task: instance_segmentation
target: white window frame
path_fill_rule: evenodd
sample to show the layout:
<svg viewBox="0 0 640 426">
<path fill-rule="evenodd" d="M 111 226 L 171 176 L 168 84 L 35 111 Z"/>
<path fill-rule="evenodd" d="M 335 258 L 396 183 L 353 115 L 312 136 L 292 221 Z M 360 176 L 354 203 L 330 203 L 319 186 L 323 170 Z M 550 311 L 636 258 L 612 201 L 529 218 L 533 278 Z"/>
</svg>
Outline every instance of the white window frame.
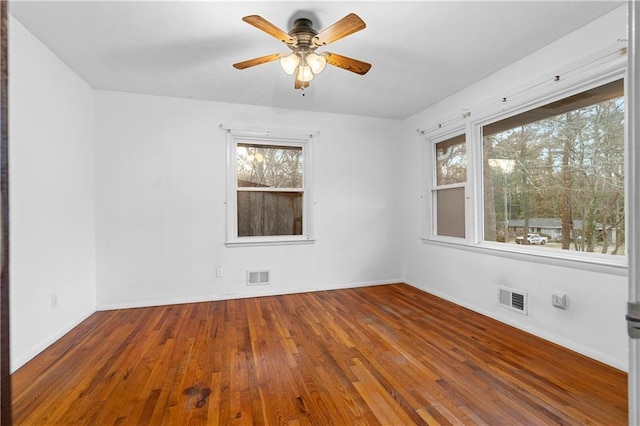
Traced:
<svg viewBox="0 0 640 426">
<path fill-rule="evenodd" d="M 471 241 L 470 236 L 470 229 L 469 183 L 469 144 L 467 138 L 465 127 L 457 127 L 455 129 L 428 139 L 426 156 L 427 162 L 426 170 L 429 177 L 427 187 L 423 196 L 425 200 L 425 215 L 426 231 L 425 238 L 439 241 L 457 243 L 463 242 L 468 243 Z M 442 185 L 437 185 L 437 154 L 436 152 L 437 144 L 461 135 L 465 135 L 465 146 L 467 173 L 467 178 L 466 182 Z M 463 188 L 465 193 L 465 205 L 464 209 L 465 221 L 465 237 L 457 237 L 442 235 L 438 235 L 437 224 L 437 193 L 441 190 L 452 189 L 454 188 Z"/>
<path fill-rule="evenodd" d="M 311 180 L 312 158 L 311 141 L 313 137 L 312 133 L 260 131 L 227 129 L 227 134 L 227 181 L 226 198 L 227 230 L 226 247 L 243 246 L 308 244 L 316 241 L 312 238 L 311 189 Z M 302 215 L 302 235 L 266 236 L 258 236 L 244 237 L 238 236 L 237 197 L 238 188 L 237 181 L 237 146 L 242 143 L 248 143 L 262 145 L 292 147 L 301 147 L 303 152 L 303 185 L 297 192 L 303 192 Z"/>
<path fill-rule="evenodd" d="M 498 108 L 489 106 L 479 107 L 473 115 L 465 114 L 455 128 L 447 130 L 439 127 L 431 132 L 422 131 L 425 137 L 426 153 L 422 156 L 426 162 L 424 169 L 426 173 L 423 194 L 424 219 L 422 242 L 429 244 L 452 246 L 467 250 L 523 260 L 574 268 L 584 269 L 626 276 L 628 264 L 628 247 L 625 256 L 616 256 L 560 250 L 541 250 L 524 245 L 514 245 L 488 241 L 484 241 L 484 223 L 482 151 L 482 128 L 487 125 L 616 80 L 623 79 L 627 99 L 626 63 L 624 56 L 620 58 L 585 71 L 560 84 L 539 85 L 530 90 L 531 95 L 527 99 L 513 102 L 508 108 L 501 104 Z M 436 172 L 435 143 L 442 141 L 460 134 L 463 128 L 466 135 L 467 170 L 466 199 L 466 238 L 445 237 L 437 235 L 432 197 L 432 191 L 436 186 Z M 628 224 L 629 187 L 627 182 L 625 186 L 625 219 Z M 625 159 L 625 175 L 628 180 L 629 159 Z M 625 131 L 625 158 L 628 151 L 628 138 Z"/>
</svg>

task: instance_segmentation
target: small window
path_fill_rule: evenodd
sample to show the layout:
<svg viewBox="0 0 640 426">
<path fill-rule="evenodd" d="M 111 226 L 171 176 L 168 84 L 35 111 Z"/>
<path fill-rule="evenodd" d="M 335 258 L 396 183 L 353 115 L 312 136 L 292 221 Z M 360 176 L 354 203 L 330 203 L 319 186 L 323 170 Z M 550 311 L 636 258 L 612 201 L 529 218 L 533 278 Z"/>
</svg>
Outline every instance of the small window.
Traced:
<svg viewBox="0 0 640 426">
<path fill-rule="evenodd" d="M 237 144 L 236 150 L 237 172 L 237 209 L 238 237 L 303 235 L 303 222 L 302 205 L 304 196 L 303 177 L 303 150 L 301 146 L 283 146 L 244 142 Z"/>
<path fill-rule="evenodd" d="M 539 250 L 567 250 L 625 256 L 625 176 L 624 121 L 625 109 L 623 80 L 618 80 L 482 127 L 483 139 L 484 241 L 489 241 L 535 247 Z"/>
<path fill-rule="evenodd" d="M 298 140 L 281 140 L 266 138 L 258 139 L 232 136 L 230 146 L 231 172 L 229 178 L 232 182 L 229 186 L 228 202 L 230 243 L 257 243 L 294 241 L 308 238 L 307 207 L 307 183 L 308 141 Z"/>
<path fill-rule="evenodd" d="M 433 210 L 432 233 L 439 236 L 466 238 L 465 213 L 465 196 L 467 176 L 467 160 L 465 135 L 463 134 L 434 144 L 435 158 L 435 185 L 432 189 L 432 200 Z"/>
</svg>

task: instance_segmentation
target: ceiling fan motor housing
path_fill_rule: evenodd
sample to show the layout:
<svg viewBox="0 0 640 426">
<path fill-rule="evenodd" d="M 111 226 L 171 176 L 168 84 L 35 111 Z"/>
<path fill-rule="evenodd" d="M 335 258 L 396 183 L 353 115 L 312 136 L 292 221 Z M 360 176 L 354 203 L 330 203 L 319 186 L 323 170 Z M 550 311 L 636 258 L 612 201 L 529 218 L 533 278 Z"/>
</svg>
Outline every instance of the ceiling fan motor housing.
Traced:
<svg viewBox="0 0 640 426">
<path fill-rule="evenodd" d="M 288 33 L 294 41 L 287 44 L 292 50 L 296 48 L 308 48 L 314 51 L 318 46 L 314 45 L 313 38 L 319 33 L 312 26 L 312 21 L 305 18 L 299 18 L 294 23 L 294 28 L 289 31 Z"/>
</svg>

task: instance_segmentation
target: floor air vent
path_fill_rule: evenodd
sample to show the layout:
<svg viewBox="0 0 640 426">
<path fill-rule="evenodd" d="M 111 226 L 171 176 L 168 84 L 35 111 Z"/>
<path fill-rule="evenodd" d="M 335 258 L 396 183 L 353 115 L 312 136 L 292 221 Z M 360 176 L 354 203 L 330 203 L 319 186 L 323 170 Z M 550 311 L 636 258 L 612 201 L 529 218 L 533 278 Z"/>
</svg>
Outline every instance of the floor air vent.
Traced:
<svg viewBox="0 0 640 426">
<path fill-rule="evenodd" d="M 251 286 L 262 285 L 266 285 L 270 284 L 270 270 L 263 270 L 261 271 L 247 271 L 247 285 Z"/>
<path fill-rule="evenodd" d="M 527 294 L 523 292 L 516 290 L 504 287 L 500 287 L 498 296 L 499 304 L 504 307 L 526 315 L 527 313 Z"/>
</svg>

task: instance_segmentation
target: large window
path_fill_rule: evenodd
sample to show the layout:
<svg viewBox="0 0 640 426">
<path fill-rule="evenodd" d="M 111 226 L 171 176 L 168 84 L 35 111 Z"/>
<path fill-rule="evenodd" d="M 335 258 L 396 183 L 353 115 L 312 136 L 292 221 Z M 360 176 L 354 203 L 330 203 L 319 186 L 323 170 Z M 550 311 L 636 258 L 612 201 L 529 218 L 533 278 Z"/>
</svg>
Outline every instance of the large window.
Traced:
<svg viewBox="0 0 640 426">
<path fill-rule="evenodd" d="M 541 249 L 559 249 L 617 255 L 625 255 L 624 116 L 623 80 L 618 80 L 483 127 L 484 240 L 535 246 Z"/>
<path fill-rule="evenodd" d="M 229 243 L 253 243 L 298 241 L 308 239 L 307 208 L 307 165 L 308 158 L 307 141 L 232 136 L 230 146 L 230 181 L 228 198 L 229 222 Z"/>
<path fill-rule="evenodd" d="M 548 257 L 584 260 L 613 265 L 624 265 L 626 253 L 625 234 L 625 111 L 624 82 L 621 78 L 593 84 L 557 100 L 527 109 L 522 105 L 514 107 L 514 113 L 502 111 L 492 119 L 487 118 L 471 121 L 454 137 L 435 134 L 429 143 L 429 174 L 426 219 L 428 224 L 426 239 Z"/>
</svg>

